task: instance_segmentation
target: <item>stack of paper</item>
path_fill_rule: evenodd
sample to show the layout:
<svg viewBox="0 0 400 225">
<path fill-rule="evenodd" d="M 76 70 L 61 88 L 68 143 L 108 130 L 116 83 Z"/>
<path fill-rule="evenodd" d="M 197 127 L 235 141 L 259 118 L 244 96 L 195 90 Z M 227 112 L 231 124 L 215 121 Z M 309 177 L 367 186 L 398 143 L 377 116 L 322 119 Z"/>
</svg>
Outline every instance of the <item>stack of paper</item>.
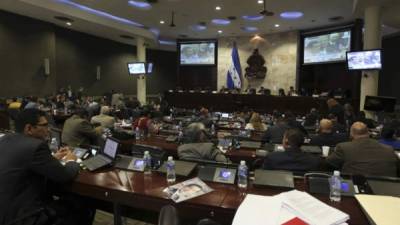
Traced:
<svg viewBox="0 0 400 225">
<path fill-rule="evenodd" d="M 248 194 L 238 209 L 234 218 L 233 225 L 241 225 L 245 224 L 258 225 L 303 225 L 307 224 L 312 225 L 335 225 L 344 224 L 349 219 L 349 215 L 329 206 L 310 195 L 304 192 L 293 190 L 293 191 L 282 193 L 278 195 L 269 197 L 267 196 L 254 195 Z M 263 213 L 259 213 L 259 209 L 263 209 Z"/>
<path fill-rule="evenodd" d="M 370 220 L 372 220 L 370 224 L 389 225 L 395 225 L 399 224 L 400 218 L 400 198 L 396 197 L 385 196 L 375 195 L 355 195 L 356 198 L 364 210 Z"/>
</svg>

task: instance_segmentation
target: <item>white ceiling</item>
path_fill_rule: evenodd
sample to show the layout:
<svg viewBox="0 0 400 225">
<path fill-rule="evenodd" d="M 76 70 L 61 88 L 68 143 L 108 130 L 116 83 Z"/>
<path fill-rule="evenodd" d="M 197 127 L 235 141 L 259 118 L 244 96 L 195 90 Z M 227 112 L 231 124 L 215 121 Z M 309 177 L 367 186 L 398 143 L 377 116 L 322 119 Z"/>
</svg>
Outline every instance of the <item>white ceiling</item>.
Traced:
<svg viewBox="0 0 400 225">
<path fill-rule="evenodd" d="M 65 16 L 74 20 L 73 25 L 68 28 L 128 44 L 135 44 L 134 40 L 122 39 L 120 35 L 140 36 L 145 37 L 153 48 L 164 48 L 157 40 L 166 40 L 173 41 L 181 35 L 185 35 L 189 38 L 217 38 L 221 36 L 248 36 L 256 34 L 263 34 L 328 26 L 351 21 L 363 17 L 364 8 L 371 4 L 381 4 L 383 11 L 383 21 L 385 28 L 392 32 L 400 29 L 400 17 L 398 13 L 400 9 L 400 0 L 266 0 L 267 9 L 276 13 L 271 17 L 265 17 L 259 21 L 246 21 L 240 17 L 246 15 L 258 15 L 263 6 L 255 0 L 158 0 L 149 10 L 139 9 L 128 4 L 128 0 L 0 0 L 0 9 L 50 22 L 60 26 L 66 27 L 65 23 L 55 19 L 54 16 Z M 278 15 L 285 11 L 300 11 L 305 14 L 302 18 L 295 20 L 284 20 Z M 218 18 L 225 19 L 229 16 L 234 16 L 238 19 L 225 26 L 219 26 L 212 24 L 210 20 Z M 206 22 L 207 29 L 203 31 L 195 31 L 189 27 L 200 22 Z M 117 21 L 116 17 L 143 24 L 144 28 L 133 25 L 126 22 Z M 248 32 L 241 30 L 245 26 L 258 27 L 258 32 Z M 169 26 L 172 11 L 176 11 L 175 20 L 176 27 Z M 332 23 L 328 18 L 342 16 L 342 20 Z M 159 30 L 159 36 L 150 31 L 149 27 Z M 220 11 L 215 10 L 216 5 L 222 7 Z M 166 24 L 160 24 L 160 20 L 164 20 Z M 275 28 L 275 24 L 280 24 L 279 28 Z M 223 31 L 220 35 L 217 30 Z M 104 15 L 98 15 L 99 11 Z"/>
</svg>

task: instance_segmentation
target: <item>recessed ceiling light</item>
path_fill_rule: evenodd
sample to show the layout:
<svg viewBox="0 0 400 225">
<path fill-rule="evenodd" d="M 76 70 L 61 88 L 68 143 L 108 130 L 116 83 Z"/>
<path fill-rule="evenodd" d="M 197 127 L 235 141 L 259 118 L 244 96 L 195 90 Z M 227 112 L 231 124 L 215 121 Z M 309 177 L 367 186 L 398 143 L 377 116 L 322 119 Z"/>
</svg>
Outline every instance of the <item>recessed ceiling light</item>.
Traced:
<svg viewBox="0 0 400 225">
<path fill-rule="evenodd" d="M 142 9 L 151 9 L 151 4 L 150 4 L 147 2 L 141 1 L 132 0 L 128 1 L 128 4 L 137 8 Z"/>
<path fill-rule="evenodd" d="M 164 24 L 166 22 L 162 20 L 161 19 L 160 24 Z"/>
<path fill-rule="evenodd" d="M 258 30 L 258 28 L 257 27 L 245 26 L 246 27 L 241 27 L 242 30 L 248 32 L 254 32 Z"/>
<path fill-rule="evenodd" d="M 257 3 L 259 4 L 263 4 L 263 0 L 258 0 Z"/>
<path fill-rule="evenodd" d="M 70 22 L 66 22 L 67 27 L 68 26 L 72 26 L 72 23 Z"/>
<path fill-rule="evenodd" d="M 245 15 L 241 17 L 244 19 L 250 21 L 256 21 L 261 20 L 265 17 L 262 15 Z"/>
<path fill-rule="evenodd" d="M 282 12 L 280 15 L 281 18 L 286 19 L 297 19 L 303 17 L 304 14 L 302 12 L 296 11 L 289 11 L 285 12 Z"/>
<path fill-rule="evenodd" d="M 208 28 L 204 25 L 196 24 L 198 25 L 194 25 L 190 26 L 191 29 L 195 31 L 203 31 L 207 29 Z"/>
<path fill-rule="evenodd" d="M 221 10 L 221 7 L 220 6 L 216 6 L 215 9 L 215 10 L 219 10 L 217 11 Z"/>
<path fill-rule="evenodd" d="M 277 28 L 281 26 L 278 24 L 273 25 Z"/>
<path fill-rule="evenodd" d="M 219 35 L 220 34 L 224 32 L 222 30 L 218 30 Z"/>
<path fill-rule="evenodd" d="M 232 22 L 230 20 L 224 19 L 213 19 L 212 22 L 213 24 L 220 25 L 228 25 Z"/>
</svg>

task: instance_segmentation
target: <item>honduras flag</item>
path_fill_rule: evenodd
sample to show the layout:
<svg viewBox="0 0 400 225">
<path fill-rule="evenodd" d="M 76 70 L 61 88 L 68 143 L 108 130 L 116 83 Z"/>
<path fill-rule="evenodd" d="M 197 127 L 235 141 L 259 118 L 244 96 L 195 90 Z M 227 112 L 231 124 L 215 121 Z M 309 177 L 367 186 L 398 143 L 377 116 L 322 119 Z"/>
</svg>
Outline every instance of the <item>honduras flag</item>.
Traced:
<svg viewBox="0 0 400 225">
<path fill-rule="evenodd" d="M 230 89 L 237 88 L 241 88 L 242 83 L 241 80 L 241 68 L 239 56 L 236 44 L 234 41 L 231 54 L 232 60 L 231 64 L 228 70 L 227 77 L 227 88 Z"/>
</svg>

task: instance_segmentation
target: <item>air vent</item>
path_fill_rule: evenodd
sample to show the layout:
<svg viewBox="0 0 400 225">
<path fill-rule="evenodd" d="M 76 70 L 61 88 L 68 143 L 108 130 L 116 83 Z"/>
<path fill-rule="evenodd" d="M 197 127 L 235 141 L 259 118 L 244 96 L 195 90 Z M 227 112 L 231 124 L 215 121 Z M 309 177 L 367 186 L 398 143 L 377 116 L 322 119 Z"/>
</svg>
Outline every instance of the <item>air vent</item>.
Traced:
<svg viewBox="0 0 400 225">
<path fill-rule="evenodd" d="M 54 18 L 60 21 L 67 22 L 73 22 L 73 20 L 67 17 L 61 16 L 54 16 Z"/>
<path fill-rule="evenodd" d="M 127 35 L 120 35 L 120 37 L 125 39 L 134 40 L 135 38 L 131 36 Z"/>
<path fill-rule="evenodd" d="M 228 16 L 227 19 L 232 20 L 230 21 L 235 20 L 238 18 L 235 16 Z"/>
<path fill-rule="evenodd" d="M 327 19 L 331 22 L 335 22 L 340 21 L 344 19 L 344 17 L 340 16 L 334 16 L 336 17 L 331 17 Z"/>
</svg>

